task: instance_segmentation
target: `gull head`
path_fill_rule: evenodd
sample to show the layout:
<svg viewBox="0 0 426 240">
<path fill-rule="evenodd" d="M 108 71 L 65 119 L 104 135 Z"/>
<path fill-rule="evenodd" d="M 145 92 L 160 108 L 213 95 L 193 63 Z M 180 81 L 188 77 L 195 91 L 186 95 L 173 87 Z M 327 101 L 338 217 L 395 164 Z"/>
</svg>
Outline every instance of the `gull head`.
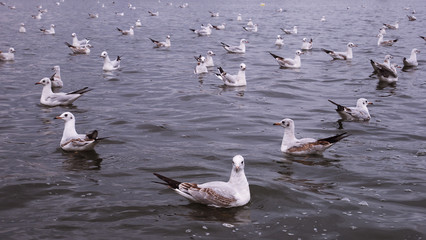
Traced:
<svg viewBox="0 0 426 240">
<path fill-rule="evenodd" d="M 72 33 L 71 36 L 74 37 L 76 36 L 76 33 Z"/>
<path fill-rule="evenodd" d="M 60 115 L 55 117 L 55 119 L 61 119 L 65 121 L 66 122 L 71 120 L 74 119 L 74 115 L 70 112 L 65 112 Z"/>
<path fill-rule="evenodd" d="M 277 39 L 282 39 L 281 35 L 277 35 Z"/>
<path fill-rule="evenodd" d="M 305 42 L 307 41 L 307 38 L 303 38 L 302 41 Z"/>
<path fill-rule="evenodd" d="M 53 24 L 50 25 L 51 28 L 55 28 L 55 25 Z"/>
<path fill-rule="evenodd" d="M 299 50 L 297 50 L 296 53 L 296 55 L 300 56 L 301 55 L 305 53 Z"/>
<path fill-rule="evenodd" d="M 350 42 L 346 45 L 351 48 L 356 47 L 357 47 L 359 46 L 351 42 Z"/>
<path fill-rule="evenodd" d="M 284 127 L 282 128 L 287 128 L 295 126 L 294 125 L 294 121 L 292 119 L 286 118 L 284 119 L 279 122 L 272 124 L 274 125 L 278 125 Z"/>
<path fill-rule="evenodd" d="M 244 158 L 240 155 L 235 155 L 233 158 L 233 168 L 234 168 L 236 172 L 238 172 L 242 170 L 244 170 Z"/>
<path fill-rule="evenodd" d="M 357 101 L 357 102 L 356 106 L 359 107 L 365 107 L 363 106 L 367 107 L 365 106 L 370 105 L 374 104 L 372 102 L 368 102 L 368 100 L 364 98 L 359 98 Z"/>
<path fill-rule="evenodd" d="M 171 38 L 170 35 L 166 35 L 168 36 L 165 38 L 170 39 Z"/>
<path fill-rule="evenodd" d="M 385 56 L 385 61 L 390 61 L 388 60 L 393 59 L 393 56 L 388 54 L 388 55 Z"/>
<path fill-rule="evenodd" d="M 52 70 L 59 71 L 60 70 L 60 66 L 56 65 L 52 68 Z"/>
<path fill-rule="evenodd" d="M 245 39 L 241 39 L 240 42 L 241 43 L 249 43 L 249 41 Z"/>
<path fill-rule="evenodd" d="M 14 53 L 15 51 L 15 49 L 11 47 L 10 49 L 9 47 L 9 53 Z"/>
<path fill-rule="evenodd" d="M 44 86 L 49 85 L 50 87 L 51 83 L 51 82 L 49 78 L 45 77 L 46 78 L 42 78 L 39 82 L 34 83 L 37 84 L 35 85 L 40 84 Z"/>
<path fill-rule="evenodd" d="M 420 50 L 419 50 L 415 48 L 411 50 L 413 51 L 412 52 L 416 53 L 420 53 Z"/>
<path fill-rule="evenodd" d="M 106 51 L 103 51 L 100 56 L 100 57 L 105 58 L 109 55 L 108 54 Z"/>
<path fill-rule="evenodd" d="M 207 53 L 207 55 L 211 56 L 215 56 L 215 53 L 213 51 L 209 50 Z"/>
<path fill-rule="evenodd" d="M 243 63 L 240 64 L 240 69 L 243 71 L 247 70 L 246 69 L 246 65 Z"/>
<path fill-rule="evenodd" d="M 205 62 L 205 57 L 203 56 L 200 58 L 200 62 L 203 63 Z"/>
</svg>

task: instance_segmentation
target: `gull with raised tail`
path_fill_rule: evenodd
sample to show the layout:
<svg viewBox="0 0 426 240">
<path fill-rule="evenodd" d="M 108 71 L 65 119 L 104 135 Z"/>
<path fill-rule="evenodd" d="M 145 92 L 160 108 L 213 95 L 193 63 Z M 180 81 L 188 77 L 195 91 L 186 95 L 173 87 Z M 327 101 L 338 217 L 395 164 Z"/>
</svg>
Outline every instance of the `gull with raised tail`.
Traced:
<svg viewBox="0 0 426 240">
<path fill-rule="evenodd" d="M 364 98 L 359 98 L 356 103 L 356 107 L 346 107 L 337 103 L 333 102 L 332 100 L 328 100 L 328 101 L 337 106 L 336 111 L 340 116 L 342 120 L 351 121 L 369 121 L 371 118 L 367 106 L 373 104 L 372 102 L 368 102 L 368 100 Z"/>
<path fill-rule="evenodd" d="M 258 24 L 254 24 L 251 26 L 243 26 L 243 28 L 245 31 L 252 32 L 257 32 L 258 30 Z"/>
<path fill-rule="evenodd" d="M 52 24 L 50 25 L 50 29 L 40 28 L 40 30 L 43 34 L 50 35 L 54 35 L 55 33 L 55 26 L 56 25 Z"/>
<path fill-rule="evenodd" d="M 116 29 L 120 32 L 123 34 L 121 35 L 134 35 L 134 26 L 131 26 L 129 30 L 123 30 L 117 27 Z"/>
<path fill-rule="evenodd" d="M 322 139 L 304 138 L 298 140 L 295 136 L 295 125 L 293 119 L 285 118 L 279 122 L 272 124 L 275 125 L 282 126 L 284 129 L 284 133 L 281 145 L 281 151 L 288 154 L 295 155 L 300 155 L 321 154 L 327 149 L 334 145 L 337 142 L 347 137 L 346 132 L 330 137 Z"/>
<path fill-rule="evenodd" d="M 390 64 L 390 66 L 384 65 L 386 64 L 382 64 L 372 61 L 374 60 L 370 60 L 370 62 L 373 67 L 377 73 L 378 79 L 379 77 L 379 81 L 387 83 L 393 83 L 397 81 L 398 81 L 398 77 L 397 68 L 401 68 L 396 64 Z"/>
<path fill-rule="evenodd" d="M 208 26 L 201 26 L 201 28 L 199 29 L 188 29 L 195 33 L 199 36 L 207 36 L 211 35 L 213 26 L 210 24 L 206 25 Z"/>
<path fill-rule="evenodd" d="M 391 46 L 398 41 L 398 39 L 388 40 L 384 40 L 383 38 L 383 34 L 380 33 L 376 36 L 379 38 L 377 44 L 379 46 Z"/>
<path fill-rule="evenodd" d="M 61 78 L 60 70 L 60 66 L 57 65 L 55 66 L 51 69 L 55 71 L 55 73 L 51 76 L 50 81 L 51 79 L 51 84 L 52 88 L 62 88 L 63 86 L 63 82 Z"/>
<path fill-rule="evenodd" d="M 149 11 L 147 12 L 151 15 L 149 16 L 159 16 L 159 12 L 158 11 L 156 12 Z"/>
<path fill-rule="evenodd" d="M 233 75 L 229 74 L 222 69 L 222 67 L 218 67 L 219 73 L 216 73 L 216 76 L 223 81 L 226 86 L 232 86 L 234 87 L 245 86 L 247 85 L 246 78 L 245 74 L 246 66 L 243 62 L 242 64 L 241 62 L 239 71 L 237 75 Z"/>
<path fill-rule="evenodd" d="M 58 92 L 56 93 L 52 92 L 52 88 L 50 79 L 48 78 L 44 78 L 34 84 L 39 84 L 43 85 L 43 88 L 40 100 L 40 103 L 44 105 L 52 107 L 56 106 L 65 105 L 70 105 L 85 93 L 92 90 L 87 87 L 83 88 L 76 91 L 66 93 L 62 92 Z"/>
<path fill-rule="evenodd" d="M 301 66 L 301 60 L 300 55 L 304 54 L 302 51 L 298 50 L 297 50 L 295 54 L 295 55 L 294 59 L 288 58 L 284 58 L 269 52 L 274 58 L 281 67 L 288 68 L 300 68 Z"/>
<path fill-rule="evenodd" d="M 9 48 L 8 52 L 3 53 L 3 52 L 0 51 L 0 61 L 14 61 L 14 56 L 15 50 L 12 46 L 11 48 Z"/>
<path fill-rule="evenodd" d="M 64 131 L 60 142 L 60 146 L 63 150 L 68 151 L 88 151 L 93 150 L 96 144 L 102 139 L 98 137 L 98 132 L 99 131 L 95 130 L 88 134 L 77 134 L 75 127 L 75 119 L 74 115 L 70 112 L 65 112 L 60 115 L 55 117 L 55 119 L 61 119 L 65 121 Z"/>
<path fill-rule="evenodd" d="M 381 67 L 382 64 L 383 66 L 389 68 L 391 67 L 391 63 L 390 62 L 392 58 L 393 60 L 393 56 L 388 54 L 388 55 L 385 56 L 384 61 L 383 63 L 380 63 L 372 61 L 370 62 L 374 70 L 372 74 L 372 75 L 374 74 L 378 74 L 379 70 L 378 71 L 378 67 Z"/>
<path fill-rule="evenodd" d="M 388 24 L 384 23 L 383 25 L 387 28 L 393 30 L 395 30 L 399 28 L 399 21 L 396 21 L 395 24 Z"/>
<path fill-rule="evenodd" d="M 413 49 L 412 49 L 410 57 L 408 59 L 404 57 L 403 60 L 404 67 L 406 68 L 418 66 L 417 55 L 417 53 L 421 53 L 419 52 L 421 51 L 415 48 Z"/>
<path fill-rule="evenodd" d="M 284 33 L 289 34 L 296 34 L 298 33 L 297 26 L 294 26 L 293 29 L 287 30 L 289 29 L 280 28 Z"/>
<path fill-rule="evenodd" d="M 104 58 L 103 70 L 106 71 L 110 71 L 117 70 L 119 67 L 120 69 L 121 57 L 119 56 L 117 56 L 117 58 L 113 60 L 110 60 L 110 59 L 107 52 L 105 51 L 103 51 L 100 56 L 100 57 Z"/>
<path fill-rule="evenodd" d="M 313 45 L 313 41 L 312 37 L 308 42 L 308 39 L 307 38 L 303 38 L 302 41 L 301 51 L 302 50 L 306 51 L 307 50 L 312 50 Z"/>
<path fill-rule="evenodd" d="M 158 41 L 151 38 L 149 38 L 155 45 L 154 47 L 158 48 L 162 47 L 166 47 L 167 48 L 171 46 L 171 44 L 170 35 L 167 35 L 166 40 L 163 42 Z"/>
<path fill-rule="evenodd" d="M 223 23 L 219 25 L 212 25 L 214 29 L 219 30 L 224 30 L 226 28 L 226 24 L 224 23 Z"/>
<path fill-rule="evenodd" d="M 240 45 L 238 46 L 231 46 L 222 42 L 221 43 L 222 47 L 228 52 L 231 53 L 235 53 L 242 54 L 246 52 L 246 48 L 245 44 L 248 43 L 250 43 L 245 39 L 241 39 L 240 41 Z"/>
<path fill-rule="evenodd" d="M 353 54 L 352 49 L 353 47 L 357 47 L 357 45 L 351 42 L 350 41 L 347 45 L 347 49 L 346 52 L 336 52 L 331 50 L 327 50 L 323 48 L 321 50 L 328 54 L 329 55 L 335 60 L 350 60 L 353 58 Z"/>
<path fill-rule="evenodd" d="M 89 44 L 78 46 L 77 47 L 72 45 L 67 42 L 65 42 L 66 46 L 70 47 L 69 48 L 73 53 L 74 54 L 89 54 L 91 50 L 89 49 L 93 47 L 91 46 L 93 45 Z"/>
<path fill-rule="evenodd" d="M 223 208 L 239 207 L 247 204 L 250 200 L 250 191 L 248 182 L 244 171 L 245 165 L 244 158 L 240 155 L 235 155 L 233 159 L 231 174 L 228 182 L 218 181 L 214 181 L 200 184 L 185 182 L 180 182 L 161 175 L 157 173 L 153 174 L 165 182 L 155 182 L 158 183 L 163 184 L 168 186 L 182 196 L 194 202 L 214 207 Z"/>
</svg>

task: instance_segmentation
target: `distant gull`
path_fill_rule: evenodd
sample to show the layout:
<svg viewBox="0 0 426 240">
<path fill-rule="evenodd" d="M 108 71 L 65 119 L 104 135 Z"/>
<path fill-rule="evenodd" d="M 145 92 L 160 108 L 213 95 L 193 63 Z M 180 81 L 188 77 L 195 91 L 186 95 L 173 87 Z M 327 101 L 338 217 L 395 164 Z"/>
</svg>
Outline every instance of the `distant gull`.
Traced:
<svg viewBox="0 0 426 240">
<path fill-rule="evenodd" d="M 89 40 L 88 39 L 84 39 L 80 40 L 78 39 L 76 33 L 72 33 L 71 35 L 72 37 L 72 44 L 74 47 L 78 47 L 85 46 L 89 43 Z"/>
<path fill-rule="evenodd" d="M 376 36 L 379 38 L 377 44 L 379 46 L 391 46 L 398 41 L 398 39 L 388 40 L 384 40 L 383 38 L 383 34 L 380 34 L 380 33 Z"/>
<path fill-rule="evenodd" d="M 386 27 L 384 26 L 379 29 L 379 34 L 385 35 L 386 33 Z"/>
<path fill-rule="evenodd" d="M 247 23 L 247 26 L 253 26 L 254 25 L 252 20 L 250 17 Z"/>
<path fill-rule="evenodd" d="M 357 47 L 357 45 L 351 42 L 350 41 L 347 45 L 347 51 L 345 52 L 336 52 L 331 50 L 327 50 L 322 48 L 321 50 L 328 54 L 329 55 L 334 59 L 336 60 L 340 59 L 341 60 L 351 60 L 353 57 L 352 49 L 353 47 Z"/>
<path fill-rule="evenodd" d="M 149 16 L 159 16 L 159 12 L 158 11 L 156 12 L 149 11 L 147 12 L 151 15 Z"/>
<path fill-rule="evenodd" d="M 336 103 L 331 100 L 327 100 L 337 106 L 336 112 L 339 114 L 342 119 L 342 120 L 353 121 L 366 121 L 370 120 L 371 117 L 368 110 L 367 106 L 373 104 L 366 99 L 364 98 L 359 98 L 356 103 L 356 107 L 346 107 L 342 105 Z"/>
<path fill-rule="evenodd" d="M 413 15 L 407 15 L 408 20 L 411 21 L 415 21 L 417 18 Z"/>
<path fill-rule="evenodd" d="M 225 25 L 227 24 L 223 23 L 219 25 L 212 25 L 214 29 L 215 28 L 217 30 L 224 30 L 225 29 Z"/>
<path fill-rule="evenodd" d="M 42 17 L 42 13 L 40 12 L 38 12 L 37 15 L 32 15 L 32 18 L 38 20 L 40 20 Z"/>
<path fill-rule="evenodd" d="M 14 61 L 14 57 L 15 49 L 11 47 L 12 48 L 9 48 L 8 52 L 3 53 L 3 52 L 0 51 L 0 61 Z"/>
<path fill-rule="evenodd" d="M 22 23 L 20 25 L 19 32 L 21 33 L 25 33 L 26 32 L 25 25 L 26 24 Z"/>
<path fill-rule="evenodd" d="M 300 55 L 304 54 L 302 51 L 298 50 L 297 50 L 295 54 L 295 55 L 294 59 L 288 58 L 284 58 L 269 52 L 274 58 L 281 67 L 288 68 L 300 68 L 301 66 L 301 60 Z"/>
<path fill-rule="evenodd" d="M 209 50 L 209 52 L 208 50 L 206 56 L 204 60 L 205 60 L 204 62 L 206 67 L 210 67 L 214 66 L 214 64 L 213 57 L 211 56 L 215 56 L 215 53 L 213 51 Z M 199 61 L 201 60 L 202 56 L 200 55 L 199 57 L 195 57 L 196 60 Z"/>
<path fill-rule="evenodd" d="M 383 25 L 387 28 L 393 30 L 395 30 L 399 28 L 399 21 L 396 21 L 395 24 L 388 24 L 384 23 Z"/>
<path fill-rule="evenodd" d="M 258 24 L 255 24 L 251 26 L 243 26 L 243 28 L 245 31 L 252 32 L 257 32 L 258 30 Z"/>
<path fill-rule="evenodd" d="M 280 36 L 282 35 L 277 35 L 277 37 L 275 43 L 276 46 L 281 47 L 284 45 L 284 41 L 282 37 Z"/>
<path fill-rule="evenodd" d="M 98 135 L 97 129 L 88 134 L 77 134 L 75 127 L 75 119 L 74 115 L 70 112 L 63 112 L 60 116 L 56 116 L 55 119 L 61 119 L 65 121 L 64 131 L 60 142 L 60 146 L 63 150 L 68 151 L 86 151 L 93 150 L 95 146 L 101 139 L 97 137 Z"/>
<path fill-rule="evenodd" d="M 211 15 L 211 17 L 219 17 L 219 12 L 215 12 L 209 11 L 209 12 Z"/>
<path fill-rule="evenodd" d="M 321 22 L 325 22 L 326 20 L 325 16 L 322 16 L 320 20 Z"/>
<path fill-rule="evenodd" d="M 55 66 L 51 69 L 55 71 L 55 73 L 51 76 L 50 81 L 51 79 L 51 84 L 52 88 L 62 88 L 63 86 L 63 82 L 61 78 L 60 70 L 60 66 L 57 65 Z"/>
<path fill-rule="evenodd" d="M 238 14 L 237 19 L 237 21 L 242 21 L 242 17 L 241 14 Z"/>
<path fill-rule="evenodd" d="M 297 26 L 294 26 L 293 29 L 287 30 L 289 29 L 280 28 L 284 33 L 289 34 L 296 34 L 298 33 Z"/>
<path fill-rule="evenodd" d="M 221 43 L 221 44 L 224 49 L 230 53 L 235 53 L 242 54 L 246 52 L 246 49 L 245 44 L 249 42 L 245 39 L 241 39 L 240 41 L 240 45 L 238 46 L 231 46 L 222 42 Z"/>
<path fill-rule="evenodd" d="M 115 15 L 118 16 L 124 16 L 124 12 L 115 12 Z"/>
<path fill-rule="evenodd" d="M 89 18 L 98 18 L 99 16 L 99 14 L 97 13 L 89 13 L 88 12 Z"/>
<path fill-rule="evenodd" d="M 123 30 L 117 27 L 116 29 L 120 32 L 123 34 L 121 35 L 134 35 L 134 26 L 131 26 L 129 30 Z"/>
<path fill-rule="evenodd" d="M 286 118 L 281 121 L 272 125 L 282 126 L 284 129 L 284 134 L 281 145 L 281 151 L 284 153 L 295 155 L 321 154 L 327 149 L 332 146 L 337 142 L 347 137 L 346 133 L 339 134 L 334 136 L 322 139 L 317 140 L 312 138 L 307 138 L 297 139 L 295 136 L 295 129 L 294 120 Z"/>
<path fill-rule="evenodd" d="M 302 50 L 312 50 L 313 44 L 313 39 L 311 38 L 308 42 L 308 39 L 307 38 L 303 38 L 302 41 L 301 51 Z"/>
<path fill-rule="evenodd" d="M 137 27 L 141 27 L 142 25 L 140 18 L 139 20 L 138 18 L 136 22 L 135 23 L 136 28 Z"/>
<path fill-rule="evenodd" d="M 34 84 L 39 84 L 43 85 L 43 88 L 40 100 L 40 103 L 44 105 L 52 107 L 56 106 L 65 105 L 70 105 L 85 93 L 92 90 L 87 87 L 68 93 L 60 92 L 56 93 L 52 92 L 51 82 L 49 78 L 43 78 L 38 82 Z"/>
<path fill-rule="evenodd" d="M 210 24 L 206 25 L 208 26 L 201 26 L 201 28 L 199 29 L 188 29 L 190 30 L 197 34 L 199 36 L 207 36 L 211 35 L 213 26 Z"/>
<path fill-rule="evenodd" d="M 92 45 L 89 44 L 78 46 L 77 47 L 72 45 L 67 42 L 64 43 L 70 48 L 70 50 L 75 54 L 89 54 L 91 50 L 89 49 L 92 48 Z"/>
<path fill-rule="evenodd" d="M 247 85 L 246 78 L 245 74 L 246 66 L 243 62 L 242 64 L 241 62 L 239 71 L 237 75 L 233 75 L 229 74 L 222 69 L 222 67 L 218 67 L 219 73 L 216 73 L 216 76 L 223 81 L 225 85 L 230 86 L 235 86 L 233 87 L 241 86 L 245 86 Z"/>
<path fill-rule="evenodd" d="M 50 29 L 40 28 L 40 30 L 43 34 L 50 35 L 54 35 L 55 33 L 55 26 L 56 25 L 52 24 L 50 25 Z"/>
<path fill-rule="evenodd" d="M 100 56 L 100 57 L 104 58 L 103 70 L 106 71 L 111 71 L 116 70 L 119 68 L 120 68 L 121 59 L 120 56 L 117 56 L 117 58 L 113 60 L 110 60 L 110 59 L 107 52 L 105 51 L 103 51 Z"/>
<path fill-rule="evenodd" d="M 156 48 L 165 47 L 167 48 L 171 46 L 170 35 L 167 35 L 166 40 L 163 42 L 158 41 L 151 38 L 149 38 L 155 45 Z"/>
<path fill-rule="evenodd" d="M 415 48 L 413 49 L 412 49 L 410 57 L 408 59 L 404 57 L 403 60 L 404 67 L 413 67 L 418 66 L 417 56 L 416 54 L 421 52 L 417 49 Z"/>
<path fill-rule="evenodd" d="M 197 74 L 207 73 L 208 71 L 208 70 L 205 64 L 205 57 L 201 56 L 198 60 L 197 65 L 194 70 L 194 73 Z"/>
<path fill-rule="evenodd" d="M 214 207 L 222 208 L 239 207 L 247 204 L 250 200 L 250 191 L 248 182 L 244 172 L 245 163 L 244 162 L 244 158 L 240 155 L 233 156 L 233 162 L 231 174 L 228 182 L 214 181 L 200 184 L 185 182 L 181 182 L 168 178 L 157 173 L 153 174 L 165 182 L 166 183 L 160 183 L 168 186 L 174 190 L 180 195 L 194 202 Z"/>
</svg>

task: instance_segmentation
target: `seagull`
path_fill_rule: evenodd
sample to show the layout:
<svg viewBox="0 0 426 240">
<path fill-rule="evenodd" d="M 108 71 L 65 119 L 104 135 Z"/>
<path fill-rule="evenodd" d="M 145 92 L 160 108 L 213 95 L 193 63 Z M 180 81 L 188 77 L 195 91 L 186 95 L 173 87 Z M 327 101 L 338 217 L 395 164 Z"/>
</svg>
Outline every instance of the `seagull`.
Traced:
<svg viewBox="0 0 426 240">
<path fill-rule="evenodd" d="M 101 139 L 97 137 L 98 134 L 97 129 L 88 134 L 77 134 L 75 127 L 75 119 L 74 115 L 70 112 L 63 112 L 60 116 L 56 116 L 55 119 L 61 119 L 65 121 L 64 131 L 60 142 L 60 146 L 63 150 L 68 151 L 86 151 L 93 150 L 95 146 Z"/>
<path fill-rule="evenodd" d="M 55 29 L 54 31 L 55 26 L 56 25 L 52 24 L 50 25 L 50 29 L 47 29 L 41 28 L 40 31 L 47 35 L 54 35 L 55 33 Z"/>
<path fill-rule="evenodd" d="M 398 41 L 398 39 L 390 40 L 383 40 L 383 34 L 380 33 L 376 36 L 379 38 L 378 41 L 377 45 L 380 46 L 391 46 Z"/>
<path fill-rule="evenodd" d="M 160 183 L 168 186 L 174 190 L 180 195 L 194 202 L 214 207 L 222 208 L 239 207 L 247 204 L 250 200 L 250 191 L 248 182 L 244 172 L 244 158 L 240 155 L 233 156 L 233 164 L 231 174 L 228 182 L 214 181 L 200 184 L 185 182 L 181 182 L 168 178 L 157 173 L 153 174 L 165 182 L 166 183 Z"/>
<path fill-rule="evenodd" d="M 210 24 L 209 23 L 206 27 L 202 26 L 201 29 L 188 29 L 190 30 L 197 34 L 199 36 L 206 36 L 211 35 L 213 26 Z"/>
<path fill-rule="evenodd" d="M 71 34 L 72 38 L 72 46 L 77 47 L 85 46 L 88 45 L 89 40 L 88 39 L 78 40 L 76 33 L 73 33 Z"/>
<path fill-rule="evenodd" d="M 51 79 L 51 84 L 52 88 L 62 88 L 63 86 L 63 81 L 61 79 L 60 70 L 60 66 L 57 65 L 55 66 L 51 69 L 55 71 L 55 73 L 51 76 L 50 81 Z"/>
<path fill-rule="evenodd" d="M 149 11 L 147 12 L 151 15 L 149 16 L 159 16 L 159 12 L 157 11 L 158 12 L 153 12 Z"/>
<path fill-rule="evenodd" d="M 351 42 L 350 41 L 347 45 L 347 51 L 345 52 L 337 52 L 329 50 L 323 49 L 324 48 L 320 49 L 329 55 L 335 60 L 337 59 L 344 60 L 351 60 L 353 57 L 352 49 L 353 47 L 357 47 L 357 45 Z"/>
<path fill-rule="evenodd" d="M 227 51 L 230 53 L 238 53 L 242 54 L 245 53 L 246 50 L 245 43 L 250 43 L 245 39 L 241 39 L 240 41 L 240 45 L 238 46 L 230 46 L 222 42 L 221 43 L 222 47 Z"/>
<path fill-rule="evenodd" d="M 14 61 L 14 57 L 15 49 L 11 47 L 12 48 L 9 48 L 8 52 L 3 53 L 3 52 L 0 51 L 0 61 Z"/>
<path fill-rule="evenodd" d="M 336 103 L 331 100 L 327 100 L 337 106 L 336 112 L 338 113 L 343 120 L 352 121 L 366 121 L 370 120 L 371 117 L 368 110 L 367 106 L 373 104 L 372 102 L 368 102 L 368 100 L 364 98 L 359 98 L 356 103 L 356 107 L 346 107 L 342 105 Z"/>
<path fill-rule="evenodd" d="M 122 35 L 134 35 L 134 26 L 131 26 L 129 30 L 123 30 L 117 27 L 116 29 L 122 33 Z"/>
<path fill-rule="evenodd" d="M 22 23 L 20 25 L 19 32 L 21 33 L 25 33 L 26 32 L 25 25 L 26 24 Z"/>
<path fill-rule="evenodd" d="M 75 54 L 89 54 L 91 50 L 89 49 L 92 48 L 92 45 L 88 44 L 76 47 L 72 45 L 67 42 L 64 43 L 70 48 L 70 50 Z"/>
<path fill-rule="evenodd" d="M 281 57 L 270 52 L 269 52 L 275 59 L 281 67 L 288 68 L 300 68 L 301 66 L 301 60 L 300 55 L 304 54 L 302 51 L 298 50 L 297 49 L 296 54 L 294 59 L 286 58 Z"/>
<path fill-rule="evenodd" d="M 118 16 L 124 16 L 124 12 L 115 12 L 115 15 Z"/>
<path fill-rule="evenodd" d="M 379 81 L 383 82 L 392 83 L 398 81 L 398 77 L 397 68 L 401 68 L 399 66 L 395 64 L 391 64 L 390 67 L 386 66 L 387 65 L 377 63 L 372 60 L 370 60 L 371 65 L 373 65 L 373 67 L 377 72 L 378 78 L 379 76 Z"/>
<path fill-rule="evenodd" d="M 284 153 L 295 155 L 321 154 L 335 143 L 350 135 L 346 135 L 346 132 L 330 137 L 322 139 L 317 140 L 312 138 L 307 138 L 297 139 L 295 136 L 295 128 L 294 121 L 288 118 L 284 118 L 281 122 L 275 123 L 272 125 L 278 125 L 284 127 L 284 134 L 281 146 L 281 151 Z"/>
<path fill-rule="evenodd" d="M 379 34 L 385 35 L 386 33 L 386 27 L 384 26 L 379 29 Z"/>
<path fill-rule="evenodd" d="M 282 35 L 277 35 L 276 42 L 275 40 L 275 45 L 279 47 L 279 48 L 283 46 L 284 45 L 284 41 L 282 37 L 280 36 Z"/>
<path fill-rule="evenodd" d="M 220 73 L 216 73 L 216 75 L 219 79 L 223 80 L 224 84 L 228 86 L 232 86 L 236 87 L 241 86 L 247 86 L 246 79 L 245 75 L 246 65 L 243 63 L 240 64 L 240 69 L 237 75 L 231 75 L 227 73 L 220 67 L 218 68 L 219 72 Z"/>
<path fill-rule="evenodd" d="M 215 53 L 213 51 L 209 50 L 206 55 L 205 60 L 205 65 L 206 67 L 210 67 L 214 66 L 214 62 L 212 56 L 215 56 Z M 200 61 L 201 57 L 201 54 L 199 57 L 195 57 L 196 60 L 199 61 Z"/>
<path fill-rule="evenodd" d="M 325 16 L 322 16 L 320 20 L 321 22 L 325 22 L 326 20 Z"/>
<path fill-rule="evenodd" d="M 42 78 L 40 81 L 35 83 L 36 85 L 39 84 L 43 85 L 43 88 L 40 100 L 40 103 L 44 105 L 52 107 L 62 105 L 71 105 L 71 104 L 85 93 L 92 90 L 87 87 L 80 89 L 79 90 L 67 93 L 61 92 L 56 93 L 52 92 L 51 82 L 49 78 Z"/>
<path fill-rule="evenodd" d="M 217 30 L 224 30 L 225 29 L 225 25 L 227 24 L 223 23 L 220 25 L 215 25 L 217 26 L 213 25 L 212 24 L 213 28 L 215 28 Z"/>
<path fill-rule="evenodd" d="M 137 27 L 141 27 L 142 25 L 141 21 L 139 18 L 135 23 L 136 28 Z"/>
<path fill-rule="evenodd" d="M 197 61 L 197 65 L 194 70 L 194 74 L 198 74 L 207 73 L 208 71 L 208 70 L 205 64 L 205 57 L 201 56 L 203 57 L 200 57 L 198 63 Z"/>
<path fill-rule="evenodd" d="M 391 65 L 390 60 L 394 58 L 393 57 L 392 55 L 386 55 L 384 59 L 384 62 L 383 63 L 371 62 L 370 62 L 373 68 L 374 69 L 373 74 L 378 74 L 379 70 L 378 71 L 378 66 L 381 67 L 381 65 L 382 65 L 387 68 L 391 68 Z"/>
<path fill-rule="evenodd" d="M 116 59 L 111 61 L 109 57 L 107 52 L 105 51 L 103 51 L 100 56 L 100 57 L 104 58 L 103 70 L 106 71 L 110 71 L 118 69 L 120 66 L 121 59 L 118 55 Z"/>
<path fill-rule="evenodd" d="M 297 34 L 298 30 L 297 31 L 297 26 L 294 26 L 293 29 L 289 30 L 281 28 L 280 28 L 284 33 L 289 34 Z"/>
<path fill-rule="evenodd" d="M 39 11 L 37 15 L 32 15 L 32 18 L 35 19 L 40 20 L 42 15 L 43 14 Z"/>
<path fill-rule="evenodd" d="M 219 17 L 219 12 L 215 12 L 209 11 L 209 12 L 211 15 L 211 17 Z"/>
<path fill-rule="evenodd" d="M 408 59 L 404 57 L 403 60 L 404 67 L 413 67 L 418 66 L 417 58 L 416 54 L 421 52 L 417 49 L 415 48 L 413 49 L 412 49 L 410 57 Z"/>
<path fill-rule="evenodd" d="M 395 30 L 399 28 L 399 21 L 396 21 L 395 24 L 388 24 L 384 23 L 383 25 L 387 28 L 393 30 Z"/>
<path fill-rule="evenodd" d="M 167 48 L 171 46 L 170 35 L 167 35 L 166 40 L 163 42 L 162 42 L 149 38 L 155 45 L 154 47 L 158 48 L 163 47 L 167 47 Z"/>
<path fill-rule="evenodd" d="M 88 13 L 90 19 L 91 18 L 98 18 L 99 16 L 99 14 L 97 13 L 92 14 L 94 13 Z"/>
<path fill-rule="evenodd" d="M 301 48 L 301 50 L 312 50 L 313 44 L 313 39 L 311 38 L 309 42 L 308 42 L 307 38 L 303 38 L 302 42 L 303 41 Z"/>
<path fill-rule="evenodd" d="M 253 26 L 254 25 L 251 18 L 250 17 L 247 23 L 247 26 Z"/>
<path fill-rule="evenodd" d="M 242 17 L 241 14 L 238 14 L 237 19 L 237 21 L 242 21 Z"/>
<path fill-rule="evenodd" d="M 415 21 L 417 18 L 413 15 L 407 15 L 409 21 Z"/>
<path fill-rule="evenodd" d="M 252 32 L 257 32 L 258 30 L 258 26 L 259 25 L 255 24 L 251 26 L 243 26 L 243 28 L 245 31 Z"/>
</svg>

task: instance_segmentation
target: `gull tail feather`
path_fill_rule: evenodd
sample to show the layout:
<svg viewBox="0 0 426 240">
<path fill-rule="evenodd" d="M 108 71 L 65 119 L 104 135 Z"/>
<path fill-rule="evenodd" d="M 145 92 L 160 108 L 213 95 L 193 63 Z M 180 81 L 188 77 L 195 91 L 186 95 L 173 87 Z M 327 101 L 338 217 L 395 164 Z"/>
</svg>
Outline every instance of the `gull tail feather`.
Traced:
<svg viewBox="0 0 426 240">
<path fill-rule="evenodd" d="M 152 173 L 160 179 L 164 181 L 166 183 L 158 182 L 154 182 L 157 183 L 161 184 L 166 185 L 174 189 L 178 189 L 180 184 L 181 184 L 181 182 L 174 180 L 170 178 L 164 176 L 157 173 Z"/>
</svg>

